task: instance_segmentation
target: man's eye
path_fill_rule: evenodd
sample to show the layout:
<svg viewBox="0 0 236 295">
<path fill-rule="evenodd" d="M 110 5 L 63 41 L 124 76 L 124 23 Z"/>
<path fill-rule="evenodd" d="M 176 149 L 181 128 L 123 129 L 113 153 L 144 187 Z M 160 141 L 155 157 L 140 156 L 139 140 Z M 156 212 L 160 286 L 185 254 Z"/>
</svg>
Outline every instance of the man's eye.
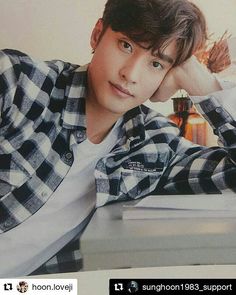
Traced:
<svg viewBox="0 0 236 295">
<path fill-rule="evenodd" d="M 119 42 L 120 46 L 124 51 L 128 52 L 132 52 L 132 46 L 127 42 L 123 40 L 120 40 Z"/>
<path fill-rule="evenodd" d="M 163 69 L 163 67 L 159 62 L 155 61 L 153 62 L 152 63 L 153 67 L 157 68 L 158 69 Z"/>
</svg>

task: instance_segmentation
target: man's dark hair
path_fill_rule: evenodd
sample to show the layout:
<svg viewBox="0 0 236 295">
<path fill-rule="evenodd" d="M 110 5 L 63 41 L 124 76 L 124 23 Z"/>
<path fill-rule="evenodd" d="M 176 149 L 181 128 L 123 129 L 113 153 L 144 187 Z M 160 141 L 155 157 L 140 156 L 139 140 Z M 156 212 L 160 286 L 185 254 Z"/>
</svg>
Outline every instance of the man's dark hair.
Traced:
<svg viewBox="0 0 236 295">
<path fill-rule="evenodd" d="M 204 45 L 207 38 L 205 17 L 197 6 L 187 0 L 108 0 L 102 17 L 104 26 L 103 33 L 110 26 L 113 31 L 120 32 L 124 34 L 132 40 L 140 45 L 147 44 L 146 49 L 152 50 L 153 53 L 162 51 L 174 40 L 176 41 L 177 57 L 174 63 L 174 66 L 178 65 L 187 59 Z"/>
</svg>

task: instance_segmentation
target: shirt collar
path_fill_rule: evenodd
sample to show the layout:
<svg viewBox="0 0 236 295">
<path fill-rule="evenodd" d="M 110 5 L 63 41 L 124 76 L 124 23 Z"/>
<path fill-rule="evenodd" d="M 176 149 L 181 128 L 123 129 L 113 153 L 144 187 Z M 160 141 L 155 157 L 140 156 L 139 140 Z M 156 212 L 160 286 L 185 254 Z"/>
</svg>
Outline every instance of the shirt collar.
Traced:
<svg viewBox="0 0 236 295">
<path fill-rule="evenodd" d="M 65 107 L 63 111 L 61 119 L 62 119 L 62 127 L 69 129 L 79 129 L 84 130 L 86 129 L 85 108 L 85 101 L 87 89 L 87 75 L 88 64 L 79 67 L 69 75 L 65 93 Z"/>
</svg>

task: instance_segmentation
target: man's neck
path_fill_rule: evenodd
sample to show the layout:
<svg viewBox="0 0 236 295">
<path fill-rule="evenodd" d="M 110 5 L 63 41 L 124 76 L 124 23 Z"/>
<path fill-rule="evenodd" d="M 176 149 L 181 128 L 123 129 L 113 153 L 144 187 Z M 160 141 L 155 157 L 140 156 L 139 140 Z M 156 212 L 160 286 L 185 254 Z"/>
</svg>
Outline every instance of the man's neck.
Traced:
<svg viewBox="0 0 236 295">
<path fill-rule="evenodd" d="M 113 114 L 101 108 L 91 100 L 90 99 L 86 99 L 86 109 L 87 131 L 87 136 L 90 141 L 95 144 L 100 144 L 110 131 L 120 116 L 115 114 Z"/>
</svg>

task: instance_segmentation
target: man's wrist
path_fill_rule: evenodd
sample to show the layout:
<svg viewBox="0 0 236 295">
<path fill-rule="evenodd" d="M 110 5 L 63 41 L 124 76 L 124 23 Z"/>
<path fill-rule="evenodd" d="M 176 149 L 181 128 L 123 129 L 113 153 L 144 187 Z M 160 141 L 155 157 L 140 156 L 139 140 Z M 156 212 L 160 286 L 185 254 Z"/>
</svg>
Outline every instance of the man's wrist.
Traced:
<svg viewBox="0 0 236 295">
<path fill-rule="evenodd" d="M 188 89 L 187 92 L 190 96 L 205 96 L 218 91 L 222 90 L 222 88 L 220 85 L 220 84 L 216 78 L 212 75 L 212 77 L 209 77 L 205 79 L 202 77 L 201 81 L 199 80 Z"/>
</svg>

